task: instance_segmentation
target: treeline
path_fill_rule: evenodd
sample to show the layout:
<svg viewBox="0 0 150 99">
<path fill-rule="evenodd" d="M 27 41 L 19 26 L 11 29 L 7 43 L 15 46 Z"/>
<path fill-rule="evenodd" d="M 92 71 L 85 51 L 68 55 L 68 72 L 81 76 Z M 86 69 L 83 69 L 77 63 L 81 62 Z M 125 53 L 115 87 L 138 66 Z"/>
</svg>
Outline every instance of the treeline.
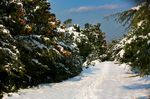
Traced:
<svg viewBox="0 0 150 99">
<path fill-rule="evenodd" d="M 3 93 L 14 92 L 21 88 L 25 88 L 37 85 L 41 83 L 45 83 L 58 82 L 71 77 L 78 75 L 82 70 L 82 66 L 85 61 L 89 64 L 93 60 L 98 59 L 102 61 L 106 58 L 102 57 L 105 56 L 106 48 L 105 33 L 100 30 L 100 24 L 95 25 L 87 24 L 86 23 L 85 28 L 81 29 L 78 25 L 70 25 L 71 20 L 64 22 L 64 25 L 62 25 L 60 20 L 57 20 L 55 14 L 50 13 L 50 3 L 46 0 L 1 0 L 0 3 L 0 95 L 2 96 Z"/>
</svg>

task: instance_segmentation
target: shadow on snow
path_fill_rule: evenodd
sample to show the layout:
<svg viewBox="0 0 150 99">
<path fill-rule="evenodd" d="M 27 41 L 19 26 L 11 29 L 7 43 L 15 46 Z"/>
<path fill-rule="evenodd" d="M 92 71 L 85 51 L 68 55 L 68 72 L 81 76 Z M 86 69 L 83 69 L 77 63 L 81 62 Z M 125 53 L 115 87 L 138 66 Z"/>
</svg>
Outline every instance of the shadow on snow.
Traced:
<svg viewBox="0 0 150 99">
<path fill-rule="evenodd" d="M 135 90 L 146 89 L 150 89 L 150 84 L 131 84 L 133 85 L 126 86 L 122 86 L 122 88 L 124 88 L 128 90 Z"/>
</svg>

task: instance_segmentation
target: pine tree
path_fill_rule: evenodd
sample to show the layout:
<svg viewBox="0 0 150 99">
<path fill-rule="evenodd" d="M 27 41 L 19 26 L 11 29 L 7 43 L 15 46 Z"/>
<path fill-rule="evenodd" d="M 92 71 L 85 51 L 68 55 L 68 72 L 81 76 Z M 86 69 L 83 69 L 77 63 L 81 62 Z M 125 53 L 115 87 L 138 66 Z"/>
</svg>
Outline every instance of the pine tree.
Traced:
<svg viewBox="0 0 150 99">
<path fill-rule="evenodd" d="M 79 49 L 80 55 L 84 57 L 86 59 L 91 61 L 96 59 L 100 59 L 102 62 L 104 57 L 101 55 L 105 54 L 106 48 L 106 42 L 104 34 L 105 34 L 105 33 L 101 31 L 100 26 L 102 24 L 98 23 L 97 25 L 92 25 L 87 23 L 86 25 L 85 23 L 85 27 L 82 31 L 81 29 L 81 35 L 86 35 L 84 36 L 79 37 L 80 39 L 80 40 L 79 42 L 77 38 L 76 42 Z"/>
<path fill-rule="evenodd" d="M 1 16 L 2 14 L 1 18 L 2 24 L 9 30 L 12 35 L 23 35 L 24 33 L 24 28 L 26 21 L 24 18 L 25 12 L 25 11 L 22 7 L 22 5 L 20 1 L 18 0 L 13 1 L 11 0 L 2 0 L 1 6 L 2 4 L 2 9 L 3 9 L 1 13 L 2 13 Z"/>
<path fill-rule="evenodd" d="M 64 25 L 67 27 L 71 26 L 72 20 L 73 19 L 68 19 L 64 21 L 63 24 Z"/>
<path fill-rule="evenodd" d="M 56 14 L 51 14 L 49 11 L 50 7 L 49 3 L 45 0 L 36 0 L 32 1 L 28 0 L 2 0 L 2 2 L 0 2 L 0 12 L 0 23 L 1 21 L 0 28 L 0 62 L 1 60 L 0 67 L 0 82 L 1 80 L 0 89 L 0 94 L 4 92 L 8 92 L 15 91 L 20 88 L 36 85 L 40 83 L 48 82 L 52 82 L 53 81 L 52 76 L 56 74 L 55 70 L 54 73 L 50 72 L 50 68 L 55 66 L 55 64 L 56 58 L 60 58 L 56 55 L 58 55 L 57 50 L 53 50 L 54 48 L 52 44 L 52 39 L 57 35 L 56 32 L 56 28 L 60 23 L 60 21 L 56 20 L 55 15 Z M 41 46 L 45 46 L 42 49 Z M 57 68 L 51 68 L 54 70 Z M 43 14 L 41 17 L 41 13 Z M 40 78 L 42 77 L 43 79 Z"/>
<path fill-rule="evenodd" d="M 50 11 L 49 13 L 50 8 L 50 4 L 45 0 L 36 0 L 32 1 L 28 0 L 22 0 L 24 6 L 22 7 L 26 10 L 26 14 L 25 16 L 27 20 L 26 29 L 26 31 L 30 32 L 32 30 L 28 30 L 29 27 L 29 29 L 32 28 L 33 35 L 34 34 L 46 35 L 46 31 L 47 32 L 49 27 L 48 27 L 49 25 L 48 20 L 50 17 Z"/>
<path fill-rule="evenodd" d="M 149 45 L 150 39 L 150 19 L 150 12 L 149 7 L 150 3 L 149 0 L 142 0 L 137 3 L 138 4 L 137 7 L 134 7 L 130 10 L 120 13 L 119 12 L 119 17 L 118 21 L 124 24 L 124 25 L 128 25 L 128 27 L 130 31 L 128 36 L 126 36 L 127 40 L 123 49 L 125 52 L 119 61 L 127 63 L 131 66 L 133 70 L 139 70 L 136 72 L 138 72 L 140 76 L 147 75 L 149 75 L 150 71 L 150 63 L 149 65 L 150 58 L 150 54 L 149 49 L 150 51 L 150 43 Z"/>
<path fill-rule="evenodd" d="M 25 74 L 25 68 L 24 63 L 23 65 L 20 59 L 20 54 L 18 49 L 16 45 L 17 45 L 17 41 L 11 36 L 8 29 L 2 25 L 0 25 L 0 94 L 1 96 L 3 92 L 7 92 L 16 91 L 17 89 L 27 87 L 26 79 L 29 77 Z"/>
</svg>

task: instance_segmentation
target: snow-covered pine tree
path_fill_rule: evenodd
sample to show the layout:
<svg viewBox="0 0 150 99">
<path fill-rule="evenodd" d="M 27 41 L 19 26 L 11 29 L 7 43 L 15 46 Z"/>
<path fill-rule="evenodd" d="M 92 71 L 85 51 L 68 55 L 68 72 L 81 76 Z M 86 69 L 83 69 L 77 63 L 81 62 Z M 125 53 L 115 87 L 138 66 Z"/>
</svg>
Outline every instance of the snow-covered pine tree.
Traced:
<svg viewBox="0 0 150 99">
<path fill-rule="evenodd" d="M 21 8 L 20 3 L 21 2 L 17 2 L 17 0 L 14 1 L 10 0 L 2 0 L 0 3 L 0 41 L 0 83 L 0 95 L 4 92 L 8 92 L 15 91 L 20 88 L 26 87 L 27 85 L 26 81 L 28 77 L 25 73 L 26 71 L 24 67 L 25 67 L 24 63 L 23 65 L 20 58 L 20 52 L 18 48 L 17 47 L 17 43 L 18 43 L 14 38 L 13 36 L 16 35 L 23 33 L 24 32 L 20 32 L 23 30 L 24 24 L 22 17 L 23 16 L 19 14 L 23 13 L 16 10 Z"/>
<path fill-rule="evenodd" d="M 124 44 L 125 44 L 122 51 L 124 52 L 122 54 L 120 60 L 122 62 L 128 63 L 132 68 L 134 70 L 136 69 L 140 76 L 147 75 L 149 75 L 150 73 L 150 27 L 149 29 L 150 25 L 150 4 L 149 0 L 141 0 L 136 7 L 134 7 L 130 10 L 120 13 L 119 12 L 119 17 L 118 21 L 124 24 L 124 25 L 128 25 L 129 31 L 130 29 L 129 35 L 126 36 L 126 40 Z"/>
<path fill-rule="evenodd" d="M 78 33 L 75 28 L 75 26 L 76 26 L 78 25 L 74 25 L 69 27 L 64 26 L 60 26 L 58 29 L 58 30 L 62 35 L 57 38 L 58 40 L 57 47 L 60 47 L 61 49 L 61 53 L 63 56 L 64 57 L 59 60 L 61 62 L 58 65 L 59 68 L 63 68 L 60 66 L 63 65 L 64 65 L 66 69 L 69 69 L 65 72 L 69 74 L 67 75 L 71 77 L 72 77 L 78 74 L 82 71 L 82 67 L 83 63 L 84 63 L 83 58 L 81 55 L 80 57 L 79 50 L 76 45 L 75 42 L 75 34 L 79 34 Z M 66 27 L 65 29 L 62 27 Z M 62 69 L 58 69 L 60 70 Z M 62 71 L 64 72 L 66 71 Z"/>
<path fill-rule="evenodd" d="M 0 15 L 1 28 L 0 29 L 0 61 L 4 61 L 0 65 L 0 75 L 1 73 L 0 84 L 0 95 L 4 92 L 9 92 L 14 91 L 20 88 L 36 85 L 42 83 L 46 83 L 50 82 L 61 81 L 70 77 L 74 76 L 78 74 L 82 71 L 82 61 L 79 55 L 75 54 L 79 51 L 74 48 L 69 48 L 72 41 L 68 41 L 68 38 L 62 38 L 63 43 L 57 42 L 58 37 L 63 34 L 57 31 L 57 27 L 60 25 L 60 21 L 56 19 L 55 14 L 50 13 L 49 8 L 50 10 L 50 4 L 45 0 L 7 0 L 2 0 L 1 4 Z M 7 77 L 3 76 L 1 75 L 6 75 Z"/>
<path fill-rule="evenodd" d="M 2 0 L 1 5 L 2 9 L 1 13 L 2 17 L 1 15 L 1 21 L 4 26 L 8 29 L 13 36 L 18 35 L 24 35 L 24 29 L 26 21 L 26 19 L 24 17 L 25 13 L 26 13 L 24 9 L 23 10 L 22 5 L 23 7 L 22 2 L 19 1 L 21 0 Z"/>
<path fill-rule="evenodd" d="M 17 89 L 27 87 L 27 83 L 26 81 L 28 77 L 25 73 L 26 72 L 25 67 L 24 63 L 23 65 L 20 58 L 20 53 L 16 45 L 17 45 L 17 41 L 10 35 L 10 31 L 7 29 L 1 24 L 0 27 L 0 96 L 1 96 L 3 92 L 7 92 L 16 91 Z"/>
<path fill-rule="evenodd" d="M 105 58 L 105 54 L 104 56 L 106 49 L 106 44 L 105 35 L 104 35 L 105 33 L 101 31 L 100 26 L 102 24 L 98 23 L 97 25 L 92 25 L 87 23 L 86 25 L 85 23 L 85 28 L 81 30 L 81 34 L 79 35 L 83 35 L 85 36 L 80 36 L 79 39 L 80 39 L 79 41 L 77 37 L 77 39 L 76 42 L 79 49 L 80 55 L 84 57 L 86 59 L 84 60 L 89 60 L 89 64 L 92 60 L 99 59 L 101 60 L 99 61 L 103 61 Z"/>
<path fill-rule="evenodd" d="M 25 17 L 27 20 L 26 28 L 31 28 L 31 30 L 32 30 L 34 34 L 49 36 L 53 36 L 57 34 L 55 34 L 56 30 L 55 32 L 56 29 L 56 26 L 60 24 L 57 23 L 59 22 L 55 23 L 56 21 L 55 14 L 50 13 L 50 3 L 46 0 L 36 0 L 32 1 L 28 0 L 22 0 L 24 6 L 23 7 L 26 11 L 26 15 Z"/>
</svg>

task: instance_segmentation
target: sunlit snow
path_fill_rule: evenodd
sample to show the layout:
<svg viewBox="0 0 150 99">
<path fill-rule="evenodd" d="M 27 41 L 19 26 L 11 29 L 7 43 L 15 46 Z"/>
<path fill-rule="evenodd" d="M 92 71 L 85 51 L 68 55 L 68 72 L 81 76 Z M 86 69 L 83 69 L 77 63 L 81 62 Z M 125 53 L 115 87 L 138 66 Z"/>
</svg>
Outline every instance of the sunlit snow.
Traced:
<svg viewBox="0 0 150 99">
<path fill-rule="evenodd" d="M 148 77 L 141 78 L 137 76 L 136 78 L 135 74 L 130 71 L 128 66 L 124 64 L 120 66 L 118 64 L 114 64 L 114 62 L 106 62 L 100 63 L 96 61 L 96 66 L 87 68 L 89 69 L 84 69 L 82 73 L 80 75 L 62 82 L 58 83 L 46 84 L 42 84 L 37 87 L 21 90 L 17 93 L 13 93 L 9 94 L 11 96 L 10 97 L 5 94 L 3 99 L 147 99 L 148 95 L 148 93 L 150 90 L 150 78 Z"/>
</svg>

